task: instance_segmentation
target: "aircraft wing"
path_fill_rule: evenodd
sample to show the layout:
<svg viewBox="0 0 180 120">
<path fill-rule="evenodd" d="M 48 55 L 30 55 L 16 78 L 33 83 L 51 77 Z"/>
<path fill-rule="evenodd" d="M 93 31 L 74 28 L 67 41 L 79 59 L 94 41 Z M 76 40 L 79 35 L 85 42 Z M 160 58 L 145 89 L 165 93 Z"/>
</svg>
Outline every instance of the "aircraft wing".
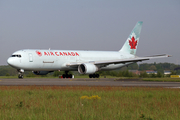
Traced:
<svg viewBox="0 0 180 120">
<path fill-rule="evenodd" d="M 171 57 L 170 55 L 164 54 L 162 55 L 156 55 L 144 57 L 137 57 L 133 58 L 123 59 L 110 60 L 96 61 L 92 61 L 82 62 L 78 62 L 68 63 L 67 66 L 75 67 L 83 63 L 90 63 L 103 67 L 110 64 L 117 64 L 124 63 L 135 62 L 139 62 L 152 59 L 158 58 Z"/>
</svg>

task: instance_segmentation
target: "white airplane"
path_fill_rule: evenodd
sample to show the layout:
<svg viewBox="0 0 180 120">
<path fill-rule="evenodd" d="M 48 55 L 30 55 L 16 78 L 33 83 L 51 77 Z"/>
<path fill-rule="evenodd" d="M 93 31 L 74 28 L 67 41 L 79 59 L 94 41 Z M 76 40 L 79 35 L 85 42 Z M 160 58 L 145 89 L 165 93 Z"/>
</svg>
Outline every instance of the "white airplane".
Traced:
<svg viewBox="0 0 180 120">
<path fill-rule="evenodd" d="M 68 74 L 68 71 L 77 71 L 81 74 L 89 74 L 90 79 L 91 78 L 98 78 L 100 74 L 95 74 L 95 72 L 102 70 L 114 70 L 140 61 L 149 60 L 154 58 L 158 58 L 169 57 L 171 56 L 165 54 L 163 55 L 158 55 L 146 57 L 139 57 L 135 55 L 136 53 L 138 43 L 143 22 L 139 21 L 134 28 L 123 46 L 119 51 L 90 51 L 68 50 L 48 50 L 34 49 L 30 49 L 20 50 L 15 52 L 8 58 L 7 63 L 11 66 L 17 69 L 18 73 L 19 73 L 18 77 L 23 79 L 23 74 L 25 70 L 29 71 L 33 71 L 34 74 L 39 75 L 45 75 L 49 73 L 50 72 L 56 71 L 58 70 L 65 71 L 65 74 L 63 74 L 63 78 L 73 77 L 72 76 L 72 74 Z"/>
</svg>

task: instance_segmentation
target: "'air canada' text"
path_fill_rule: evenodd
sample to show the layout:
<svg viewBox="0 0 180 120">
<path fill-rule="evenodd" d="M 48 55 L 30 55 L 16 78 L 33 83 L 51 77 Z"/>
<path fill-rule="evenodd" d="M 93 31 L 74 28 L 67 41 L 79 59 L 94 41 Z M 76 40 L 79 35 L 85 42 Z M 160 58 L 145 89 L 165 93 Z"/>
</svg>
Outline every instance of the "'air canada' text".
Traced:
<svg viewBox="0 0 180 120">
<path fill-rule="evenodd" d="M 76 52 L 44 52 L 44 55 L 47 56 L 78 56 L 80 55 Z"/>
</svg>

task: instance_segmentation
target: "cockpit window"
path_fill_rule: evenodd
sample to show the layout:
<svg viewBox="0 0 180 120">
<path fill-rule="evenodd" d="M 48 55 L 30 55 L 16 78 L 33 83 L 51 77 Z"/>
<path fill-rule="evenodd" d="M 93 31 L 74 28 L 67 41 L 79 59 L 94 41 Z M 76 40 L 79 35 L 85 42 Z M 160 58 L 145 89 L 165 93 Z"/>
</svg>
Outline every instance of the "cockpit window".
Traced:
<svg viewBox="0 0 180 120">
<path fill-rule="evenodd" d="M 21 55 L 13 55 L 10 57 L 19 57 L 20 59 Z"/>
</svg>

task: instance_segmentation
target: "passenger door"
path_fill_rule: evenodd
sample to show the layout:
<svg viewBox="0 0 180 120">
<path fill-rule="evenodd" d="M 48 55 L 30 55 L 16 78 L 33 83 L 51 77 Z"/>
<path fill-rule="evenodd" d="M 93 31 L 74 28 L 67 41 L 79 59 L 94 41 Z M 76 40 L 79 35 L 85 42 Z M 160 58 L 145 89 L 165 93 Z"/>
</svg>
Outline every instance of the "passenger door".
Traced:
<svg viewBox="0 0 180 120">
<path fill-rule="evenodd" d="M 29 53 L 29 62 L 33 62 L 33 57 L 32 53 Z"/>
</svg>

